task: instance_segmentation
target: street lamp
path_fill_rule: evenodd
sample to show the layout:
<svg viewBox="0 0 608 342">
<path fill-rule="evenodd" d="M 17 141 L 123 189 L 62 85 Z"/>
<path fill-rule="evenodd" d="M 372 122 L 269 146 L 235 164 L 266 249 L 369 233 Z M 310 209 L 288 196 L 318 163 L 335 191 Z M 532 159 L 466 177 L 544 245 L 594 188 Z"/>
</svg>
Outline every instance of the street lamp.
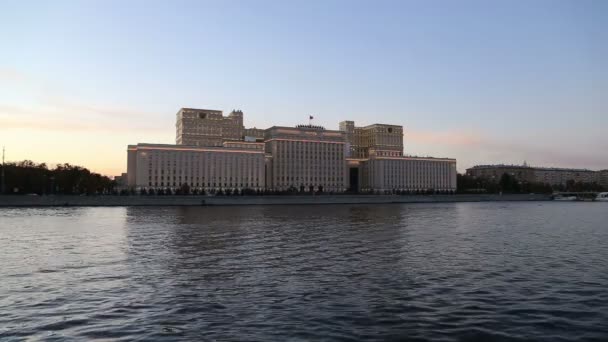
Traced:
<svg viewBox="0 0 608 342">
<path fill-rule="evenodd" d="M 5 192 L 5 147 L 3 146 L 2 160 L 2 164 L 1 181 L 0 194 L 4 194 Z"/>
</svg>

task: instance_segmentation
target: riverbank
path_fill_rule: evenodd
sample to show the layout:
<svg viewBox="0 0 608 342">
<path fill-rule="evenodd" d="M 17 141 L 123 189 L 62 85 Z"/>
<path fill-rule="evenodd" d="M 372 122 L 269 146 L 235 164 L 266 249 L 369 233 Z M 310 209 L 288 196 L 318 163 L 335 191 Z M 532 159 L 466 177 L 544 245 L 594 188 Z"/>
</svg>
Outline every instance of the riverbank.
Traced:
<svg viewBox="0 0 608 342">
<path fill-rule="evenodd" d="M 64 195 L 42 196 L 30 196 L 6 195 L 0 196 L 0 207 L 45 207 L 68 206 L 100 207 L 107 206 L 217 206 L 240 205 L 308 205 L 331 204 L 378 204 L 401 203 L 430 203 L 455 202 L 538 201 L 547 201 L 552 200 L 551 195 L 529 194 L 512 194 L 507 195 L 375 195 L 339 195 L 291 196 L 84 196 Z"/>
</svg>

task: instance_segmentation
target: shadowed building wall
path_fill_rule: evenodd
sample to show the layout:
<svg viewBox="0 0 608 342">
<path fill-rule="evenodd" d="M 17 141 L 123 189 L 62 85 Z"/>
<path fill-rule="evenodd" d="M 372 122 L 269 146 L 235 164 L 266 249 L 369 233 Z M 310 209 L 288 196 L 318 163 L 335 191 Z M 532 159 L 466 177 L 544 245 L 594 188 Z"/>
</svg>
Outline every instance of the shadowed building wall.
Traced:
<svg viewBox="0 0 608 342">
<path fill-rule="evenodd" d="M 570 179 L 576 182 L 591 183 L 601 183 L 601 171 L 594 171 L 586 169 L 553 168 L 541 167 L 533 167 L 526 165 L 506 165 L 498 164 L 496 165 L 478 165 L 471 168 L 467 169 L 467 174 L 471 176 L 489 179 L 498 182 L 505 173 L 510 175 L 521 181 L 534 182 L 542 183 L 552 185 L 565 185 Z"/>
</svg>

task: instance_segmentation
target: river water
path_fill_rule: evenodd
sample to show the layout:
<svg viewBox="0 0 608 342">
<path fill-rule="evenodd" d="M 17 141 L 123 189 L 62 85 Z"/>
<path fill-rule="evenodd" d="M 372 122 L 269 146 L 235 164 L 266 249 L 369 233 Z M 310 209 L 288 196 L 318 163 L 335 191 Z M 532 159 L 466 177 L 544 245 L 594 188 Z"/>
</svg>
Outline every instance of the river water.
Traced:
<svg viewBox="0 0 608 342">
<path fill-rule="evenodd" d="M 0 340 L 152 340 L 269 341 L 350 340 L 517 341 L 532 340 L 561 341 L 608 341 L 608 205 L 601 203 L 522 202 L 518 203 L 475 203 L 307 206 L 71 208 L 0 209 Z"/>
</svg>

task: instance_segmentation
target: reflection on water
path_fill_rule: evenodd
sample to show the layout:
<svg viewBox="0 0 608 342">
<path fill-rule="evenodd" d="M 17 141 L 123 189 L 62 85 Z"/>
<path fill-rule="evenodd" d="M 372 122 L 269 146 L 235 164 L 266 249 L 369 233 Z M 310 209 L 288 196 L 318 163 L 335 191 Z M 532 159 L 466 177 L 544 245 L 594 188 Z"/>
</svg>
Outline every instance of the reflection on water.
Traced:
<svg viewBox="0 0 608 342">
<path fill-rule="evenodd" d="M 402 339 L 461 340 L 604 340 L 608 339 L 608 210 L 600 203 L 458 203 L 453 204 L 219 207 L 8 209 L 0 210 L 0 278 L 0 339 L 56 339 L 231 340 L 397 340 Z"/>
</svg>

